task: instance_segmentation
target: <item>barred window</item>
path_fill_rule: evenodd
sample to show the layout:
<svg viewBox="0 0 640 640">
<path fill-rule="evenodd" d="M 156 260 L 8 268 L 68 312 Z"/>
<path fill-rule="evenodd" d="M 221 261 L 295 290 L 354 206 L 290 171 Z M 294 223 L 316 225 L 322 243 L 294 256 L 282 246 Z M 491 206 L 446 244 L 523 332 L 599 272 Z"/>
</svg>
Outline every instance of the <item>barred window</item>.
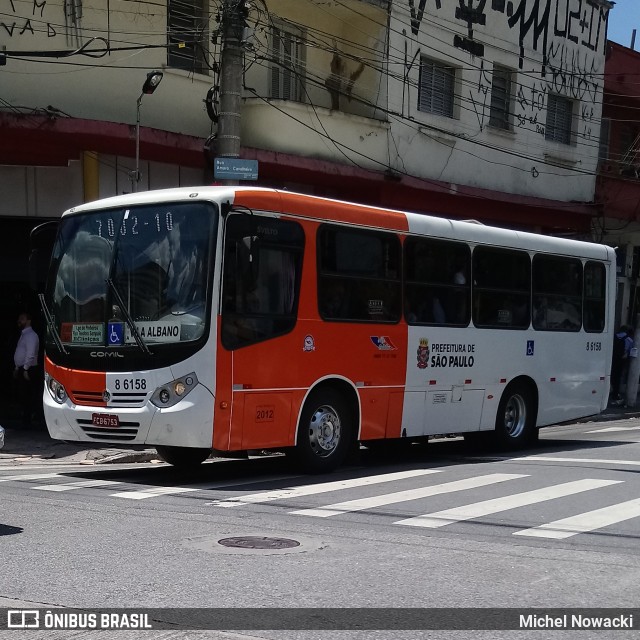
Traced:
<svg viewBox="0 0 640 640">
<path fill-rule="evenodd" d="M 573 101 L 567 98 L 559 96 L 549 93 L 547 101 L 547 116 L 545 134 L 545 139 L 565 144 L 571 144 L 572 129 Z"/>
<path fill-rule="evenodd" d="M 456 73 L 455 68 L 426 58 L 421 58 L 420 69 L 418 104 L 418 111 L 428 112 L 454 118 L 454 94 Z"/>
<path fill-rule="evenodd" d="M 498 67 L 494 67 L 492 82 L 491 96 L 490 115 L 489 122 L 491 126 L 507 130 L 511 128 L 511 97 L 512 91 L 511 84 L 511 71 L 507 69 Z"/>
<path fill-rule="evenodd" d="M 168 63 L 170 67 L 182 69 L 198 73 L 207 73 L 208 69 L 206 62 L 209 41 L 207 4 L 202 0 L 168 0 Z"/>
</svg>

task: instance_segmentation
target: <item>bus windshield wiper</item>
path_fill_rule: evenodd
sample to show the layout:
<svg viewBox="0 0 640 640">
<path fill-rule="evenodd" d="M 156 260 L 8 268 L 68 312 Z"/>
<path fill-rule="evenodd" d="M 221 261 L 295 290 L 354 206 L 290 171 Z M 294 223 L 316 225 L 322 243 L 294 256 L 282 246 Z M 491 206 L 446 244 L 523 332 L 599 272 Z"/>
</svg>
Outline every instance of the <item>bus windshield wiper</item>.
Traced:
<svg viewBox="0 0 640 640">
<path fill-rule="evenodd" d="M 152 355 L 152 353 L 144 341 L 117 288 L 112 278 L 108 278 L 106 281 L 113 293 L 115 297 L 136 342 L 142 351 L 147 355 Z"/>
<path fill-rule="evenodd" d="M 55 326 L 53 319 L 46 303 L 44 294 L 40 293 L 38 296 L 49 330 L 54 339 L 54 341 L 57 347 L 63 354 L 68 355 L 69 352 L 66 349 L 63 344 L 60 336 Z"/>
</svg>

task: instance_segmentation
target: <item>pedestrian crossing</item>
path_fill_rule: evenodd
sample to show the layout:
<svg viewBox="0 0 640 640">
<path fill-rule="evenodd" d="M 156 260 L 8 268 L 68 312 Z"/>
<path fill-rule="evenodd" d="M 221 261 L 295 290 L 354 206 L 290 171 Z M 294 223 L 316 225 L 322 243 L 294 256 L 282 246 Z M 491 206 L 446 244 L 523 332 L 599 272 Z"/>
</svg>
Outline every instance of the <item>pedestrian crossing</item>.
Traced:
<svg viewBox="0 0 640 640">
<path fill-rule="evenodd" d="M 77 479 L 84 474 L 47 473 L 0 476 L 0 482 L 14 482 L 38 493 L 60 494 L 85 490 L 99 490 L 102 497 L 138 502 L 169 496 L 195 496 L 201 499 L 199 506 L 218 512 L 231 508 L 277 507 L 279 511 L 293 518 L 347 520 L 379 513 L 380 508 L 394 506 L 393 514 L 382 512 L 391 526 L 430 530 L 481 523 L 488 517 L 514 510 L 536 508 L 536 518 L 526 516 L 527 511 L 519 511 L 519 522 L 536 526 L 516 526 L 511 535 L 532 539 L 565 540 L 578 535 L 600 531 L 640 517 L 640 497 L 629 496 L 629 482 L 593 477 L 553 483 L 545 476 L 519 473 L 479 473 L 470 477 L 448 478 L 452 474 L 460 475 L 458 467 L 442 467 L 435 469 L 413 469 L 349 477 L 337 480 L 312 481 L 308 477 L 291 475 L 250 477 L 212 482 L 202 482 L 177 486 L 151 486 L 110 478 L 97 478 L 94 471 L 89 477 Z M 551 502 L 555 506 L 546 512 L 564 516 L 540 524 L 540 515 Z M 446 509 L 428 510 L 433 500 L 444 497 L 449 502 Z M 588 494 L 588 499 L 580 503 L 571 498 Z M 578 514 L 580 504 L 588 504 L 592 507 Z M 618 495 L 624 495 L 624 501 L 617 502 Z M 485 498 L 490 488 L 492 497 Z"/>
<path fill-rule="evenodd" d="M 456 522 L 479 518 L 516 508 L 527 506 L 597 488 L 619 483 L 621 481 L 614 481 L 591 479 L 585 479 L 492 499 L 434 513 L 419 516 L 399 521 L 394 524 L 430 528 L 438 528 Z"/>
<path fill-rule="evenodd" d="M 318 517 L 326 517 L 378 507 L 432 496 L 485 486 L 517 478 L 522 478 L 527 476 L 518 474 L 491 474 L 487 476 L 475 477 L 432 486 L 423 487 L 376 496 L 372 498 L 357 499 L 314 509 L 307 509 L 290 512 L 294 515 L 302 515 Z"/>
</svg>

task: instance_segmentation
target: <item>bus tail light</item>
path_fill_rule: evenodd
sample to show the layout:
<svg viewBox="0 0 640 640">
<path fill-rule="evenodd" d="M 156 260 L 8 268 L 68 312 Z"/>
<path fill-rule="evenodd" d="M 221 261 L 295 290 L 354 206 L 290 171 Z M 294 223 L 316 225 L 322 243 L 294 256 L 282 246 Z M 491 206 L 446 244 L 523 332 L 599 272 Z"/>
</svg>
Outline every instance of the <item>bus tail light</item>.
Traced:
<svg viewBox="0 0 640 640">
<path fill-rule="evenodd" d="M 52 377 L 46 373 L 46 387 L 54 400 L 59 404 L 63 404 L 67 398 L 67 394 L 64 386 Z"/>
<path fill-rule="evenodd" d="M 162 386 L 155 390 L 151 398 L 151 403 L 160 408 L 167 408 L 173 406 L 189 394 L 189 393 L 198 383 L 196 373 L 191 373 Z"/>
</svg>

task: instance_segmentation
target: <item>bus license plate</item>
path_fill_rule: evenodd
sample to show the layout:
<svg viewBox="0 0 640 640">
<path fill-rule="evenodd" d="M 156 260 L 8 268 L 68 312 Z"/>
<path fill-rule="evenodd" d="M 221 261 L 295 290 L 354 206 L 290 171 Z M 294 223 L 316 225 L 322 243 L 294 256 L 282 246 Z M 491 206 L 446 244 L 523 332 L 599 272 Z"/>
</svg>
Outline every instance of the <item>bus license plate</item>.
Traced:
<svg viewBox="0 0 640 640">
<path fill-rule="evenodd" d="M 119 418 L 117 415 L 107 414 L 93 413 L 92 416 L 92 422 L 93 426 L 102 427 L 120 427 Z"/>
</svg>

